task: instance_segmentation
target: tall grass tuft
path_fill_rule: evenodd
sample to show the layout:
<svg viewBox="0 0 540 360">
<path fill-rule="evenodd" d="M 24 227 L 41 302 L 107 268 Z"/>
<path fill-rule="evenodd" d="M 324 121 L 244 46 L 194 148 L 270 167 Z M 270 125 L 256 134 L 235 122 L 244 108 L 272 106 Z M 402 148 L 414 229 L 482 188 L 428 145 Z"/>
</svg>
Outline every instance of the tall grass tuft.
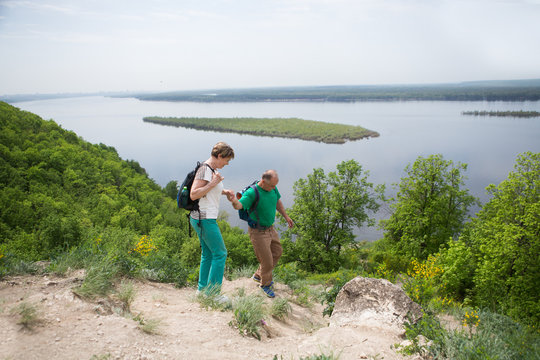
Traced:
<svg viewBox="0 0 540 360">
<path fill-rule="evenodd" d="M 20 317 L 17 323 L 18 324 L 27 329 L 31 329 L 44 321 L 40 316 L 39 311 L 36 305 L 24 301 L 11 310 L 12 314 L 16 314 L 20 316 Z"/>
<path fill-rule="evenodd" d="M 270 314 L 274 317 L 279 320 L 283 320 L 288 317 L 291 312 L 292 312 L 292 308 L 290 304 L 289 303 L 288 299 L 284 298 L 278 298 L 274 300 L 273 299 L 272 304 L 270 310 Z"/>
<path fill-rule="evenodd" d="M 233 309 L 234 319 L 228 324 L 237 328 L 241 334 L 248 336 L 253 336 L 259 340 L 261 339 L 260 330 L 264 320 L 266 313 L 264 306 L 264 300 L 261 296 L 255 295 L 243 295 L 235 298 L 233 302 Z"/>
<path fill-rule="evenodd" d="M 133 282 L 129 281 L 125 281 L 123 280 L 120 285 L 116 294 L 116 296 L 121 303 L 123 311 L 129 313 L 131 310 L 131 306 L 135 298 L 136 292 L 134 288 Z"/>
<path fill-rule="evenodd" d="M 222 310 L 226 310 L 231 308 L 231 303 L 229 299 L 224 296 L 220 295 L 220 286 L 215 286 L 217 287 L 212 287 L 208 289 L 198 292 L 195 299 L 201 306 L 207 310 L 209 309 Z"/>
<path fill-rule="evenodd" d="M 147 334 L 154 335 L 159 333 L 159 331 L 158 330 L 162 323 L 163 322 L 159 319 L 145 319 L 142 314 L 143 313 L 140 313 L 134 317 L 133 320 L 137 321 L 139 324 L 138 328 L 142 331 Z"/>
<path fill-rule="evenodd" d="M 74 293 L 84 298 L 95 299 L 96 297 L 108 295 L 113 287 L 113 278 L 117 275 L 119 270 L 118 267 L 108 260 L 104 260 L 96 264 L 91 265 L 81 286 L 73 290 Z"/>
<path fill-rule="evenodd" d="M 255 272 L 257 268 L 257 265 L 243 265 L 239 268 L 238 268 L 231 270 L 229 275 L 230 279 L 231 280 L 235 280 L 241 278 L 250 278 Z"/>
</svg>

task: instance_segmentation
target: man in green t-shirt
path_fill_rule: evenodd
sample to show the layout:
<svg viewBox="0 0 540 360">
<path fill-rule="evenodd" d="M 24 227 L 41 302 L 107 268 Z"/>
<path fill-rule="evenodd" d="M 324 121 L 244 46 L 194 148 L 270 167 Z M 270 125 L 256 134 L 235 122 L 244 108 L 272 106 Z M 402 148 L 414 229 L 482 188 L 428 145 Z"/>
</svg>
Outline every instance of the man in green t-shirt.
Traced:
<svg viewBox="0 0 540 360">
<path fill-rule="evenodd" d="M 258 203 L 254 212 L 249 212 L 251 219 L 258 224 L 253 227 L 250 226 L 248 231 L 254 250 L 256 256 L 259 262 L 259 267 L 253 276 L 254 280 L 260 283 L 260 287 L 264 291 L 266 295 L 273 298 L 275 295 L 273 289 L 272 272 L 278 261 L 282 253 L 282 248 L 278 234 L 273 225 L 275 220 L 276 210 L 282 215 L 287 222 L 289 227 L 293 227 L 294 224 L 292 220 L 287 214 L 284 206 L 280 199 L 281 196 L 276 186 L 279 180 L 276 170 L 268 170 L 263 173 L 261 180 L 255 185 L 259 196 Z M 249 209 L 256 200 L 256 194 L 254 188 L 248 188 L 239 200 L 232 196 L 228 196 L 229 201 L 231 201 L 233 206 L 236 210 L 245 209 Z"/>
</svg>

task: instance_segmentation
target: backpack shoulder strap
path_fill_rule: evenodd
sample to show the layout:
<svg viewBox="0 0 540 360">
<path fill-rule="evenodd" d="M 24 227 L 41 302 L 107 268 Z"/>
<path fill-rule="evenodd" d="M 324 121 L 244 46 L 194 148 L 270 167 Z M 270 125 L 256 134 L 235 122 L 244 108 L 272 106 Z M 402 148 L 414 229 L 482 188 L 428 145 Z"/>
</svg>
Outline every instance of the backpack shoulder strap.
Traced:
<svg viewBox="0 0 540 360">
<path fill-rule="evenodd" d="M 248 212 L 250 213 L 254 213 L 257 219 L 256 226 L 258 229 L 260 226 L 260 222 L 258 213 L 257 208 L 260 195 L 256 184 L 254 184 L 250 185 L 250 187 L 251 189 L 252 187 L 255 193 L 255 200 L 251 206 Z"/>
<path fill-rule="evenodd" d="M 215 172 L 215 171 L 210 165 L 205 162 L 203 164 L 207 166 L 214 174 Z"/>
<path fill-rule="evenodd" d="M 258 204 L 259 198 L 260 197 L 258 189 L 257 190 L 257 185 L 251 185 L 250 188 L 251 186 L 254 190 L 255 194 L 255 200 L 252 206 L 252 208 L 256 208 Z"/>
</svg>

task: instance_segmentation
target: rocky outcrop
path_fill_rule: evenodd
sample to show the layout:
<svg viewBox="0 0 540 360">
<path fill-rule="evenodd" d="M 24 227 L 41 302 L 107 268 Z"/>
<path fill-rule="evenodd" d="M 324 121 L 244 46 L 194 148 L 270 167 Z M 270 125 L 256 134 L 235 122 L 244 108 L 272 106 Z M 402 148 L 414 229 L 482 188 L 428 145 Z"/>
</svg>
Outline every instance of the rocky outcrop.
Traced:
<svg viewBox="0 0 540 360">
<path fill-rule="evenodd" d="M 399 334 L 403 333 L 403 325 L 409 316 L 413 321 L 417 321 L 422 315 L 421 307 L 412 301 L 401 288 L 384 279 L 379 279 L 356 277 L 343 286 L 336 299 L 333 312 L 330 321 L 330 326 L 359 326 L 371 328 L 377 328 Z"/>
</svg>

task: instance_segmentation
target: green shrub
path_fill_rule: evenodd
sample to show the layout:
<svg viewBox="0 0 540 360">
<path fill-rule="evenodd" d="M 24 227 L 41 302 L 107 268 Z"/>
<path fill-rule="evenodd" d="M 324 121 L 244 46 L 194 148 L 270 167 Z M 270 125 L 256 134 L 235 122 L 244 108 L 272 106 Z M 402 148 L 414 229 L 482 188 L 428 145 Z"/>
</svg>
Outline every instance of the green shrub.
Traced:
<svg viewBox="0 0 540 360">
<path fill-rule="evenodd" d="M 196 300 L 201 306 L 207 310 L 209 309 L 220 310 L 225 310 L 230 309 L 232 305 L 229 299 L 221 295 L 220 288 L 219 286 L 214 286 L 206 290 L 197 292 Z"/>
<path fill-rule="evenodd" d="M 234 320 L 228 324 L 237 328 L 241 334 L 254 337 L 259 340 L 261 339 L 260 330 L 264 320 L 266 313 L 264 306 L 264 300 L 261 296 L 255 295 L 244 295 L 234 298 L 232 305 L 233 307 Z"/>
<path fill-rule="evenodd" d="M 162 321 L 158 319 L 146 319 L 142 314 L 141 312 L 132 319 L 139 323 L 138 328 L 145 333 L 150 335 L 154 335 L 159 333 L 159 331 L 158 330 L 162 323 Z"/>
<path fill-rule="evenodd" d="M 45 250 L 44 245 L 40 240 L 38 235 L 34 233 L 27 233 L 23 231 L 16 231 L 11 236 L 11 240 L 5 244 L 4 254 L 8 255 L 8 254 L 15 258 L 26 261 L 37 261 L 42 260 L 45 256 L 46 248 Z"/>
<path fill-rule="evenodd" d="M 179 229 L 178 226 L 174 227 L 165 225 L 158 225 L 149 233 L 149 237 L 151 237 L 154 241 L 155 245 L 159 251 L 169 256 L 175 257 L 179 255 L 181 247 L 187 236 L 185 229 Z"/>
<path fill-rule="evenodd" d="M 324 293 L 321 303 L 327 305 L 323 311 L 323 316 L 331 316 L 333 311 L 336 298 L 339 292 L 344 285 L 351 280 L 359 275 L 359 274 L 353 271 L 344 269 L 331 274 L 326 283 L 332 287 Z"/>
<path fill-rule="evenodd" d="M 273 276 L 275 281 L 277 281 L 289 285 L 295 281 L 302 280 L 306 278 L 306 272 L 297 268 L 297 264 L 293 262 L 293 263 L 278 264 L 278 265 L 274 270 Z"/>
<path fill-rule="evenodd" d="M 35 304 L 28 303 L 27 301 L 24 301 L 11 310 L 11 313 L 19 316 L 17 323 L 27 329 L 31 329 L 42 322 L 44 322 L 40 315 L 40 312 L 38 308 Z"/>
<path fill-rule="evenodd" d="M 182 245 L 181 250 L 181 259 L 184 264 L 189 267 L 198 267 L 200 263 L 201 257 L 201 249 L 200 242 L 196 234 L 191 237 L 186 239 Z"/>
<path fill-rule="evenodd" d="M 443 271 L 440 277 L 441 283 L 445 285 L 440 289 L 443 293 L 456 299 L 463 300 L 467 294 L 467 290 L 473 288 L 473 279 L 476 266 L 473 253 L 463 240 L 450 241 L 448 248 L 440 251 L 439 263 Z"/>
<path fill-rule="evenodd" d="M 172 258 L 161 252 L 158 252 L 147 257 L 144 261 L 142 267 L 141 274 L 144 278 L 155 281 L 171 283 L 174 283 L 176 287 L 182 287 L 186 286 L 188 281 L 189 271 L 179 258 Z"/>
<path fill-rule="evenodd" d="M 48 271 L 53 273 L 62 275 L 71 270 L 86 268 L 99 259 L 103 257 L 103 255 L 98 255 L 90 248 L 84 244 L 73 248 L 69 251 L 61 254 L 53 258 L 47 270 Z"/>
<path fill-rule="evenodd" d="M 424 353 L 433 358 L 464 360 L 503 359 L 540 359 L 540 335 L 536 329 L 530 328 L 515 322 L 507 316 L 494 313 L 487 310 L 475 311 L 461 310 L 462 328 L 448 331 L 443 328 L 435 315 L 427 311 L 416 324 L 406 323 L 406 338 L 412 341 L 411 345 L 400 350 L 407 354 Z M 418 340 L 418 335 L 422 335 L 432 342 L 422 346 Z"/>
<path fill-rule="evenodd" d="M 232 228 L 227 224 L 222 234 L 228 255 L 227 254 L 226 266 L 229 268 L 238 268 L 242 266 L 259 264 L 258 263 L 248 234 L 246 234 L 239 228 Z"/>
<path fill-rule="evenodd" d="M 87 273 L 83 282 L 80 287 L 73 289 L 74 292 L 81 297 L 93 299 L 100 296 L 107 296 L 113 287 L 113 279 L 120 273 L 118 268 L 112 261 L 104 260 L 100 262 L 92 265 L 87 269 Z"/>
<path fill-rule="evenodd" d="M 129 313 L 133 302 L 135 298 L 136 292 L 134 288 L 133 282 L 123 280 L 120 285 L 117 291 L 116 296 L 121 303 L 124 311 Z"/>
<path fill-rule="evenodd" d="M 403 289 L 411 299 L 422 306 L 427 307 L 434 298 L 438 297 L 441 291 L 441 287 L 440 276 L 443 270 L 438 264 L 438 257 L 430 255 L 425 262 L 421 262 L 414 260 L 412 261 L 407 277 L 403 277 Z"/>
<path fill-rule="evenodd" d="M 280 320 L 282 320 L 286 318 L 291 313 L 292 309 L 291 305 L 289 303 L 288 299 L 284 298 L 278 298 L 274 300 L 273 299 L 270 311 L 270 315 Z"/>
<path fill-rule="evenodd" d="M 38 267 L 32 262 L 26 261 L 8 254 L 2 260 L 0 264 L 0 278 L 7 275 L 15 275 L 36 274 L 40 271 Z"/>
<path fill-rule="evenodd" d="M 232 269 L 228 269 L 228 270 L 225 276 L 230 280 L 233 280 L 241 278 L 251 278 L 257 269 L 258 265 L 242 265 L 241 267 Z"/>
</svg>

